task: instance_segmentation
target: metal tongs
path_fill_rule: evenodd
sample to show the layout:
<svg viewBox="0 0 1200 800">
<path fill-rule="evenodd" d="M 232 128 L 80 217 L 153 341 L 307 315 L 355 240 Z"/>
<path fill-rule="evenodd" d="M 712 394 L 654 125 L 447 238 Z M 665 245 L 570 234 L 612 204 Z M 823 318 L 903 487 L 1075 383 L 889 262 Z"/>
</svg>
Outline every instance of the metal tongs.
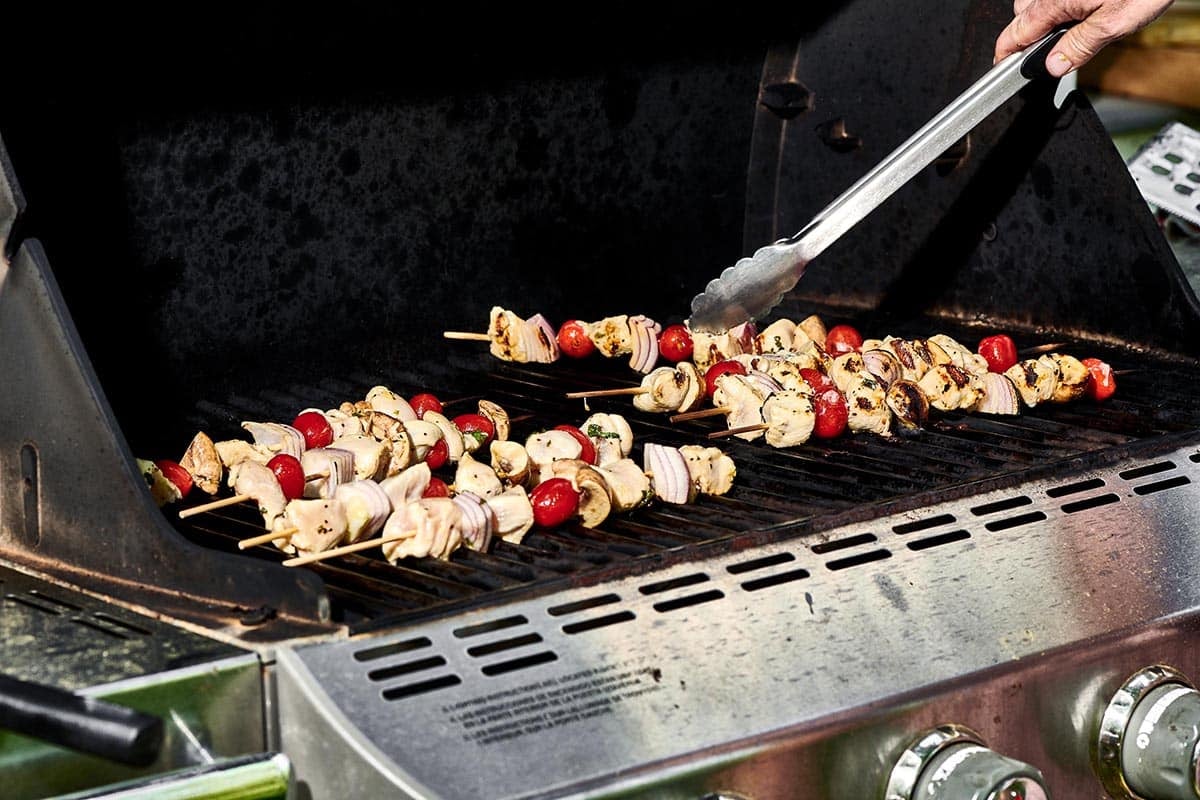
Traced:
<svg viewBox="0 0 1200 800">
<path fill-rule="evenodd" d="M 1037 43 L 1002 60 L 912 136 L 818 214 L 799 233 L 763 247 L 726 270 L 692 300 L 689 326 L 694 330 L 717 333 L 767 315 L 797 283 L 808 263 L 909 181 L 914 176 L 1032 80 L 1048 76 L 1044 62 L 1050 50 L 1068 28 L 1057 29 Z"/>
</svg>

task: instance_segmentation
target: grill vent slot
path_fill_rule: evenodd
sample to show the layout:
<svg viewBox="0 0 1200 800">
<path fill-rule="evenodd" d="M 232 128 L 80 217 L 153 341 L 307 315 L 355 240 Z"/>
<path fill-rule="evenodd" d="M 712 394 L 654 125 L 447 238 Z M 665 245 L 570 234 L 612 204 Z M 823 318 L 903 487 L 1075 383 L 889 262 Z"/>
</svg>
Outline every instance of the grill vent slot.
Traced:
<svg viewBox="0 0 1200 800">
<path fill-rule="evenodd" d="M 907 543 L 907 547 L 911 550 L 916 551 L 920 551 L 959 541 L 970 538 L 970 533 L 966 530 L 960 529 L 911 541 Z"/>
<path fill-rule="evenodd" d="M 1047 519 L 1047 514 L 1037 511 L 1021 515 L 994 520 L 985 524 L 986 529 L 994 532 L 1006 530 L 1039 521 Z"/>
<path fill-rule="evenodd" d="M 862 553 L 847 557 L 826 562 L 825 566 L 832 571 L 838 571 L 890 558 L 892 554 L 889 550 L 883 549 L 879 549 Z"/>
<path fill-rule="evenodd" d="M 708 591 L 656 603 L 653 606 L 656 611 L 663 613 L 697 605 L 721 599 L 725 596 L 720 590 L 714 589 Z"/>
<path fill-rule="evenodd" d="M 1061 507 L 1062 511 L 1069 514 L 1084 511 L 1089 509 L 1120 502 L 1120 497 L 1112 493 L 1108 493 L 1082 500 L 1064 504 Z"/>
<path fill-rule="evenodd" d="M 863 533 L 842 539 L 829 541 L 815 544 L 811 546 L 811 550 L 817 554 L 822 554 L 850 548 L 856 546 L 877 541 L 877 537 L 873 534 L 867 533 Z"/>
<path fill-rule="evenodd" d="M 645 595 L 651 595 L 674 589 L 693 585 L 709 581 L 709 577 L 703 573 L 697 573 L 641 586 L 639 587 L 639 591 Z"/>
<path fill-rule="evenodd" d="M 783 552 L 756 559 L 726 566 L 728 572 L 735 575 L 753 571 L 789 562 L 795 560 L 795 556 L 787 552 Z"/>
<path fill-rule="evenodd" d="M 631 611 L 626 610 L 594 619 L 562 625 L 563 632 L 567 634 L 575 634 L 634 620 L 637 616 Z"/>
<path fill-rule="evenodd" d="M 1118 475 L 1125 480 L 1129 481 L 1170 470 L 1175 469 L 1176 465 L 1169 460 L 1119 472 Z"/>
<path fill-rule="evenodd" d="M 32 609 L 56 616 L 58 616 L 62 613 L 57 609 L 20 595 L 9 593 L 4 596 L 8 599 Z"/>
<path fill-rule="evenodd" d="M 447 664 L 445 657 L 438 655 L 373 670 L 368 673 L 367 678 L 372 681 L 382 681 L 404 675 L 420 672 Z"/>
<path fill-rule="evenodd" d="M 456 638 L 468 638 L 529 623 L 527 617 L 516 615 L 511 617 L 503 618 L 479 624 L 454 629 L 453 634 Z"/>
<path fill-rule="evenodd" d="M 113 638 L 124 640 L 129 638 L 124 633 L 114 630 L 89 619 L 81 617 L 72 617 L 69 622 L 97 631 Z"/>
<path fill-rule="evenodd" d="M 395 687 L 384 690 L 381 694 L 384 699 L 389 701 L 396 700 L 460 684 L 462 680 L 456 675 L 444 675 L 427 681 Z"/>
<path fill-rule="evenodd" d="M 977 516 L 983 516 L 1004 511 L 1023 506 L 1032 504 L 1032 499 L 1023 495 L 970 508 L 971 513 Z"/>
<path fill-rule="evenodd" d="M 809 577 L 810 573 L 806 570 L 801 568 L 792 570 L 747 581 L 741 584 L 743 589 L 751 592 L 796 581 Z"/>
<path fill-rule="evenodd" d="M 473 657 L 480 657 L 544 641 L 541 635 L 535 633 L 528 634 L 468 648 L 467 653 Z"/>
<path fill-rule="evenodd" d="M 1134 487 L 1134 492 L 1139 495 L 1145 495 L 1178 487 L 1189 484 L 1191 480 L 1186 476 L 1182 475 L 1160 481 Z"/>
<path fill-rule="evenodd" d="M 618 602 L 620 601 L 620 596 L 610 593 L 607 594 L 583 600 L 551 607 L 547 609 L 547 613 L 552 616 L 562 616 L 593 608 Z"/>
<path fill-rule="evenodd" d="M 148 636 L 152 635 L 150 631 L 134 624 L 111 616 L 102 612 L 94 612 L 93 617 L 103 622 L 117 627 L 129 632 L 138 634 L 144 636 Z"/>
<path fill-rule="evenodd" d="M 28 594 L 40 601 L 47 602 L 59 607 L 74 611 L 83 611 L 82 607 L 73 603 L 51 596 L 35 589 L 30 589 Z"/>
<path fill-rule="evenodd" d="M 432 642 L 426 637 L 418 638 L 357 651 L 353 655 L 354 659 L 360 662 L 370 661 L 430 646 Z"/>
<path fill-rule="evenodd" d="M 558 660 L 557 655 L 551 651 L 543 651 L 538 653 L 507 661 L 487 665 L 482 668 L 484 675 L 493 676 L 529 668 Z"/>
<path fill-rule="evenodd" d="M 929 529 L 935 527 L 955 522 L 955 516 L 948 514 L 943 514 L 925 519 L 893 526 L 892 530 L 897 534 L 903 535 Z"/>
<path fill-rule="evenodd" d="M 1086 491 L 1104 486 L 1105 482 L 1102 479 L 1096 478 L 1052 488 L 1046 490 L 1046 495 L 1051 498 L 1057 498 Z"/>
</svg>

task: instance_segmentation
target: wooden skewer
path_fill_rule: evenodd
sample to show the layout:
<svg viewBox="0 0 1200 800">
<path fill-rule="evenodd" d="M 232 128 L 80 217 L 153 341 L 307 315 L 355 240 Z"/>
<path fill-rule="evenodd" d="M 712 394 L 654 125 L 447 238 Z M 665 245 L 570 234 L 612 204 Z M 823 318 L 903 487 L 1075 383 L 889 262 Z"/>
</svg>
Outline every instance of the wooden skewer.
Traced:
<svg viewBox="0 0 1200 800">
<path fill-rule="evenodd" d="M 638 395 L 650 392 L 650 389 L 639 386 L 637 387 L 628 387 L 600 390 L 596 390 L 572 392 L 566 394 L 567 399 L 572 399 L 607 396 Z"/>
<path fill-rule="evenodd" d="M 732 436 L 743 433 L 766 430 L 771 426 L 765 423 L 750 425 L 710 433 L 707 438 L 712 439 Z"/>
<path fill-rule="evenodd" d="M 715 407 L 711 408 L 677 414 L 668 418 L 673 423 L 677 422 L 727 414 L 731 409 L 724 407 Z"/>
<path fill-rule="evenodd" d="M 295 534 L 299 532 L 299 528 L 289 528 L 274 532 L 265 534 L 249 538 L 239 541 L 238 548 L 243 550 L 256 545 L 269 543 L 279 539 L 289 539 Z"/>
<path fill-rule="evenodd" d="M 178 516 L 182 519 L 202 513 L 220 508 L 238 504 L 253 499 L 251 495 L 238 494 L 229 497 L 205 503 L 180 511 Z"/>
<path fill-rule="evenodd" d="M 281 563 L 285 566 L 299 566 L 364 550 L 383 545 L 392 542 L 411 537 L 412 533 L 408 532 L 381 537 L 327 550 L 287 559 Z"/>
<path fill-rule="evenodd" d="M 454 331 L 445 331 L 443 334 L 445 338 L 459 340 L 482 341 L 490 341 L 491 337 L 485 333 L 462 332 Z"/>
</svg>

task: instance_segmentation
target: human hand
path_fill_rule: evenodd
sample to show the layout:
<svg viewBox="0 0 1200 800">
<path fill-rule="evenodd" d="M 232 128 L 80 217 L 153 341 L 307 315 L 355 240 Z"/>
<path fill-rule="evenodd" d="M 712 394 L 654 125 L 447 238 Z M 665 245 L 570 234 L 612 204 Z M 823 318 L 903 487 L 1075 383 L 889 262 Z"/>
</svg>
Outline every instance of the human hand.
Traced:
<svg viewBox="0 0 1200 800">
<path fill-rule="evenodd" d="M 995 49 L 996 62 L 1035 43 L 1059 25 L 1078 21 L 1052 49 L 1046 60 L 1047 71 L 1054 77 L 1060 77 L 1084 65 L 1106 45 L 1141 29 L 1156 19 L 1172 4 L 1173 0 L 1014 0 L 1014 18 L 998 37 Z"/>
</svg>

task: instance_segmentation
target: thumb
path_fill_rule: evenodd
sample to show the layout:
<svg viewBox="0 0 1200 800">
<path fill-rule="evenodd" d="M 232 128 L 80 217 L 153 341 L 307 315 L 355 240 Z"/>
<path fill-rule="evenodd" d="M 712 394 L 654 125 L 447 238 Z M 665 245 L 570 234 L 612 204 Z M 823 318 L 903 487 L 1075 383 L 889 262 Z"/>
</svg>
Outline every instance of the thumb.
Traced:
<svg viewBox="0 0 1200 800">
<path fill-rule="evenodd" d="M 1079 68 L 1088 62 L 1106 45 L 1118 38 L 1115 34 L 1108 33 L 1101 23 L 1093 16 L 1072 27 L 1060 40 L 1051 51 L 1046 60 L 1046 69 L 1052 77 L 1061 77 L 1071 71 Z"/>
</svg>

